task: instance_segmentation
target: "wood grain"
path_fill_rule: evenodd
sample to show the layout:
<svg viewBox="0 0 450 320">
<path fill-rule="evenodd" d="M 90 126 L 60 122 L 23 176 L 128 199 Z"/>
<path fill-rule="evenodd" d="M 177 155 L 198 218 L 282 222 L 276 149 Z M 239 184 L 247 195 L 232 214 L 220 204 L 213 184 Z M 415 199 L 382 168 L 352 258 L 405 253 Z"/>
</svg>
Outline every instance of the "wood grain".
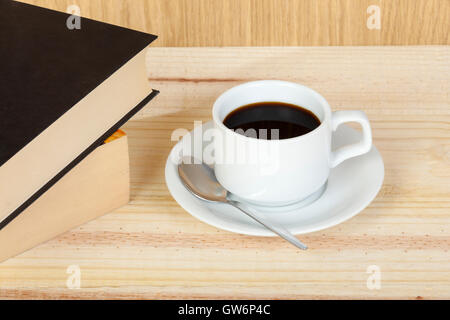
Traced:
<svg viewBox="0 0 450 320">
<path fill-rule="evenodd" d="M 317 46 L 352 45 L 415 45 L 450 44 L 450 1 L 446 0 L 285 0 L 106 0 L 21 0 L 21 1 L 62 11 L 66 11 L 69 5 L 76 4 L 80 7 L 82 16 L 156 34 L 161 37 L 153 45 L 160 46 Z M 381 10 L 381 29 L 367 29 L 367 20 L 371 14 L 366 12 L 370 5 L 378 5 Z"/>
<path fill-rule="evenodd" d="M 413 299 L 450 298 L 450 80 L 450 47 L 396 47 L 186 48 L 151 48 L 148 57 L 148 73 L 153 86 L 162 92 L 154 101 L 126 125 L 130 148 L 132 200 L 129 205 L 61 236 L 0 265 L 0 298 L 86 298 L 90 299 L 109 298 L 167 299 L 184 298 L 284 298 L 291 299 L 314 298 L 386 298 Z M 285 79 L 305 84 L 322 93 L 334 109 L 362 109 L 367 113 L 373 127 L 374 142 L 384 158 L 386 173 L 383 188 L 372 204 L 357 216 L 338 226 L 301 237 L 311 248 L 305 252 L 295 251 L 291 245 L 280 239 L 245 236 L 216 229 L 195 219 L 182 209 L 170 196 L 164 181 L 164 165 L 170 149 L 176 143 L 170 139 L 173 130 L 179 128 L 192 129 L 194 120 L 209 121 L 212 102 L 224 90 L 244 81 L 269 78 Z M 71 290 L 66 287 L 68 265 L 78 265 L 81 269 L 81 289 Z M 381 268 L 381 290 L 369 290 L 365 284 L 369 276 L 366 271 L 371 264 Z"/>
</svg>

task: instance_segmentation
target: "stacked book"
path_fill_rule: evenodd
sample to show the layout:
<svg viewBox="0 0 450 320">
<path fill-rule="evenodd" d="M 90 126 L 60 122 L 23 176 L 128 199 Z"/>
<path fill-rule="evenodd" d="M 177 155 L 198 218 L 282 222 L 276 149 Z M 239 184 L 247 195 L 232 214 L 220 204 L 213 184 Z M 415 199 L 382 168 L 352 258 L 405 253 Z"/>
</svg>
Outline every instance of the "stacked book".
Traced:
<svg viewBox="0 0 450 320">
<path fill-rule="evenodd" d="M 156 36 L 82 18 L 78 28 L 69 28 L 70 15 L 38 7 L 7 0 L 0 0 L 0 261 L 15 255 L 74 227 L 127 203 L 129 199 L 129 171 L 127 137 L 119 128 L 159 93 L 149 86 L 145 65 L 146 49 Z"/>
</svg>

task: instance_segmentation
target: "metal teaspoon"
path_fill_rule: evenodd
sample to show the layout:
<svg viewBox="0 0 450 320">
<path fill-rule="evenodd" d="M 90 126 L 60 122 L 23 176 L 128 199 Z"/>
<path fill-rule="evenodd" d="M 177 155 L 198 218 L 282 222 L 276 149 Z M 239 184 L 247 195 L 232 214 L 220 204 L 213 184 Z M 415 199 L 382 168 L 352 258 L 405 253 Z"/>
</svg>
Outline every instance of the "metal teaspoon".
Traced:
<svg viewBox="0 0 450 320">
<path fill-rule="evenodd" d="M 287 230 L 283 227 L 251 212 L 240 202 L 230 199 L 230 193 L 220 185 L 216 178 L 213 170 L 204 163 L 196 164 L 193 157 L 185 157 L 182 162 L 178 165 L 178 172 L 181 179 L 186 188 L 198 198 L 206 201 L 227 203 L 235 207 L 268 229 L 272 231 L 292 244 L 301 249 L 306 250 L 307 246 L 300 241 Z"/>
</svg>

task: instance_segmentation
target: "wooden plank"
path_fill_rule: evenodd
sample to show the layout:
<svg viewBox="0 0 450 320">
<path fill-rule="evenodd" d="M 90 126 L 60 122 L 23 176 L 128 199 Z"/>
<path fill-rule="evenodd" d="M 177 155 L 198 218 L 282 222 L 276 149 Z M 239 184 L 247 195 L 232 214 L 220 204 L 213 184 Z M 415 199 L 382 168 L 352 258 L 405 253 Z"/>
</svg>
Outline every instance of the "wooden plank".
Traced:
<svg viewBox="0 0 450 320">
<path fill-rule="evenodd" d="M 129 205 L 63 235 L 0 265 L 0 298 L 251 298 L 390 298 L 411 299 L 450 298 L 450 201 L 449 197 L 450 159 L 450 51 L 448 47 L 426 47 L 222 48 L 151 48 L 148 58 L 149 80 L 162 94 L 126 125 L 130 148 L 132 200 Z M 311 249 L 302 253 L 281 239 L 244 236 L 216 229 L 191 217 L 170 196 L 164 181 L 164 164 L 170 149 L 176 143 L 169 138 L 176 128 L 192 129 L 194 120 L 209 121 L 213 101 L 224 90 L 243 81 L 268 78 L 286 79 L 304 84 L 317 90 L 329 101 L 333 109 L 361 109 L 366 111 L 373 126 L 374 143 L 382 153 L 386 169 L 385 181 L 381 192 L 370 206 L 354 218 L 333 228 L 301 236 Z M 68 265 L 78 265 L 81 270 L 81 290 L 71 290 L 66 287 Z M 381 271 L 381 290 L 368 290 L 366 283 L 368 278 L 367 267 L 377 265 Z"/>
<path fill-rule="evenodd" d="M 80 8 L 82 16 L 147 32 L 158 34 L 160 38 L 153 44 L 157 46 L 293 46 L 366 45 L 415 45 L 450 44 L 449 28 L 450 2 L 445 0 L 319 0 L 195 0 L 20 0 L 22 1 L 66 12 L 69 5 L 77 4 Z M 381 29 L 369 29 L 366 22 L 373 13 L 367 8 L 372 5 L 380 6 Z"/>
</svg>

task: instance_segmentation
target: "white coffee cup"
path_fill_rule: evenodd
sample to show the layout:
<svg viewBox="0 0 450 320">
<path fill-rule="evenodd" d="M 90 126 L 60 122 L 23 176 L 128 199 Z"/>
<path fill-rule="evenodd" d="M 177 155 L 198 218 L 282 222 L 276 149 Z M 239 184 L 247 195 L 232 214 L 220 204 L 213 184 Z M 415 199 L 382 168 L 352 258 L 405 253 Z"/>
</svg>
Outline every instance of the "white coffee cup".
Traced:
<svg viewBox="0 0 450 320">
<path fill-rule="evenodd" d="M 261 205 L 278 206 L 294 203 L 306 198 L 324 186 L 333 167 L 350 158 L 364 154 L 370 151 L 372 144 L 371 128 L 367 117 L 363 111 L 340 111 L 332 112 L 328 103 L 322 96 L 310 88 L 291 82 L 272 80 L 265 80 L 245 83 L 232 88 L 225 92 L 215 101 L 212 112 L 214 125 L 222 138 L 214 137 L 214 148 L 216 155 L 215 174 L 219 182 L 229 191 L 242 200 Z M 273 140 L 259 139 L 238 134 L 224 125 L 223 121 L 229 113 L 241 106 L 259 102 L 282 102 L 300 106 L 313 112 L 322 122 L 317 128 L 304 135 L 287 139 Z M 331 150 L 332 133 L 341 124 L 346 122 L 358 122 L 362 127 L 363 137 L 360 142 L 342 147 L 335 151 Z"/>
</svg>

